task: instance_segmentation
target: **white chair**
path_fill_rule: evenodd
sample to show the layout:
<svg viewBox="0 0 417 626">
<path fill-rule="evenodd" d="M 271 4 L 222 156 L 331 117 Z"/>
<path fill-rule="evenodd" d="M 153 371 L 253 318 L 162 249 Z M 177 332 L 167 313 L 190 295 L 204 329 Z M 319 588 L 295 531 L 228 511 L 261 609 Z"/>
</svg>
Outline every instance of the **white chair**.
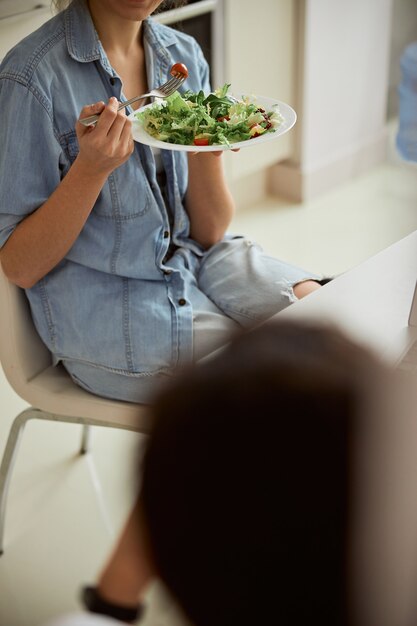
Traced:
<svg viewBox="0 0 417 626">
<path fill-rule="evenodd" d="M 76 385 L 63 367 L 52 367 L 50 353 L 39 337 L 33 323 L 27 299 L 23 290 L 10 283 L 5 276 L 0 265 L 0 361 L 7 379 L 14 391 L 30 406 L 16 417 L 11 427 L 0 468 L 0 556 L 3 552 L 3 541 L 7 495 L 14 463 L 16 458 L 20 439 L 27 421 L 31 419 L 38 419 L 73 423 L 82 425 L 81 455 L 89 450 L 90 426 L 102 426 L 125 429 L 147 434 L 149 433 L 150 419 L 146 406 L 110 400 L 88 393 Z"/>
</svg>

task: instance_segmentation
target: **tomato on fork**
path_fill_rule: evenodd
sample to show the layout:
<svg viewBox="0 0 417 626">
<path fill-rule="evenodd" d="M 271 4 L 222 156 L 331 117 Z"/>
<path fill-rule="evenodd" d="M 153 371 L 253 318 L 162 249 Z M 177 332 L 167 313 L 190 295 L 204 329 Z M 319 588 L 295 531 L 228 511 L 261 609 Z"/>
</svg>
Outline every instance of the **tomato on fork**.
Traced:
<svg viewBox="0 0 417 626">
<path fill-rule="evenodd" d="M 188 77 L 188 70 L 186 66 L 182 63 L 175 63 L 172 67 L 170 71 L 171 75 L 176 76 L 179 74 L 182 76 Z"/>
</svg>

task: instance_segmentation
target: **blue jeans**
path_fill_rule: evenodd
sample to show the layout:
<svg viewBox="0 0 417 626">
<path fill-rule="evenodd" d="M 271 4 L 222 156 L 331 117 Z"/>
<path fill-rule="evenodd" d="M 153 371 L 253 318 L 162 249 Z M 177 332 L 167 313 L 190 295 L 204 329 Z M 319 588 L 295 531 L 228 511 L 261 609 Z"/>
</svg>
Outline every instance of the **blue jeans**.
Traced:
<svg viewBox="0 0 417 626">
<path fill-rule="evenodd" d="M 179 267 L 183 263 L 183 271 L 195 273 L 195 290 L 191 297 L 193 304 L 193 352 L 189 359 L 198 360 L 226 343 L 233 332 L 242 327 L 249 328 L 273 316 L 296 300 L 293 289 L 294 285 L 302 281 L 321 278 L 316 275 L 265 254 L 259 245 L 243 237 L 223 240 L 211 248 L 198 264 L 193 265 L 187 250 L 177 250 L 175 262 Z M 64 365 L 76 383 L 92 393 L 105 397 L 139 403 L 148 403 L 154 394 L 176 371 L 151 374 L 121 372 L 78 361 L 65 360 Z M 202 293 L 206 303 L 209 298 L 211 306 L 201 311 Z"/>
</svg>

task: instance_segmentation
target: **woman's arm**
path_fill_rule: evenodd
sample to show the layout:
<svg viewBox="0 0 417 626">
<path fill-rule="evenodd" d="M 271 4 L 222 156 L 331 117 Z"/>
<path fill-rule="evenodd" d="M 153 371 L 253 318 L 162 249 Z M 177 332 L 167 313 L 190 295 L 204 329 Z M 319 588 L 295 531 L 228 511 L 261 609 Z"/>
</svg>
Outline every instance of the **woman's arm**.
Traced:
<svg viewBox="0 0 417 626">
<path fill-rule="evenodd" d="M 190 154 L 188 158 L 189 172 L 189 180 L 186 198 L 186 206 L 190 221 L 190 236 L 207 249 L 222 239 L 233 217 L 235 206 L 232 196 L 227 186 L 224 174 L 222 153 L 218 153 L 213 159 L 213 153 L 201 153 L 197 154 Z"/>
<path fill-rule="evenodd" d="M 129 157 L 133 150 L 133 143 L 130 127 L 131 123 L 123 113 L 117 113 L 117 99 L 112 99 L 106 107 L 103 102 L 84 108 L 81 117 L 102 111 L 99 122 L 93 130 L 77 123 L 77 133 L 80 149 L 79 154 L 66 176 L 46 202 L 17 226 L 1 250 L 0 257 L 3 270 L 10 281 L 23 288 L 30 288 L 62 260 L 76 240 L 86 221 L 109 174 Z"/>
</svg>

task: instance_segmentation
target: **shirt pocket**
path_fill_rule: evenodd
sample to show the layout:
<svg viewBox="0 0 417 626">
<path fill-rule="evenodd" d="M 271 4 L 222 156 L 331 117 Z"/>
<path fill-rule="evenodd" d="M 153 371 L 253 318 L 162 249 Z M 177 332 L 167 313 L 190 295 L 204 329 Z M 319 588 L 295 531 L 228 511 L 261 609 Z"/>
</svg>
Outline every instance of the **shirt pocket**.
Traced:
<svg viewBox="0 0 417 626">
<path fill-rule="evenodd" d="M 79 148 L 78 139 L 75 130 L 69 132 L 62 136 L 60 142 L 66 156 L 70 165 L 74 162 L 79 153 Z"/>
<path fill-rule="evenodd" d="M 128 160 L 111 173 L 101 191 L 93 209 L 94 216 L 122 221 L 142 217 L 147 213 L 152 203 L 153 194 L 140 161 L 135 152 Z M 67 133 L 61 137 L 61 144 L 68 161 L 68 169 L 72 165 L 79 153 L 79 144 L 75 130 Z"/>
</svg>

